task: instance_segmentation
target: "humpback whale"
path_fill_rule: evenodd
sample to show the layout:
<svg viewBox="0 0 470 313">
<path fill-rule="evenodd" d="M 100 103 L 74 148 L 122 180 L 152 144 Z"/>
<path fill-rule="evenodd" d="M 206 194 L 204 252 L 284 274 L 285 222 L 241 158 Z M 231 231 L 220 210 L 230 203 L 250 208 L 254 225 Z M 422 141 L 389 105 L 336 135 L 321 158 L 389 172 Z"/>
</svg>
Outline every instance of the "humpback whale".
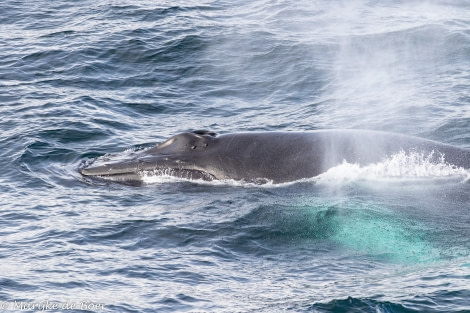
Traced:
<svg viewBox="0 0 470 313">
<path fill-rule="evenodd" d="M 84 176 L 110 180 L 127 183 L 142 183 L 142 177 L 146 172 L 155 175 L 167 175 L 190 179 L 215 180 L 235 180 L 258 183 L 283 183 L 316 176 L 345 161 L 362 165 L 377 163 L 394 154 L 403 151 L 407 153 L 415 152 L 434 156 L 432 161 L 442 162 L 442 156 L 446 164 L 467 169 L 470 168 L 470 150 L 438 142 L 405 135 L 377 131 L 359 130 L 321 130 L 302 132 L 251 132 L 231 133 L 219 135 L 206 129 L 197 131 L 180 133 L 159 144 L 154 147 L 134 152 L 119 158 L 107 157 L 97 159 L 90 164 L 78 170 Z"/>
</svg>

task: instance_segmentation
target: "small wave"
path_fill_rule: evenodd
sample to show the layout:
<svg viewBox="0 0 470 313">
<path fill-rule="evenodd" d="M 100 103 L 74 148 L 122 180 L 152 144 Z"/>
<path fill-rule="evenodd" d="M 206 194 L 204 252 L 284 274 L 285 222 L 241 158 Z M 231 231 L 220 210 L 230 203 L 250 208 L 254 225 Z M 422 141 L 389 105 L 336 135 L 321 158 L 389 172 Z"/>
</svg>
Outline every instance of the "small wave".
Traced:
<svg viewBox="0 0 470 313">
<path fill-rule="evenodd" d="M 470 179 L 470 171 L 460 167 L 455 166 L 446 162 L 444 155 L 433 151 L 429 154 L 414 152 L 407 153 L 401 150 L 400 152 L 391 156 L 383 161 L 365 166 L 361 166 L 355 163 L 349 163 L 345 161 L 341 164 L 330 169 L 326 172 L 316 177 L 317 183 L 346 182 L 365 180 L 370 181 L 395 181 L 425 179 L 457 179 L 466 182 Z"/>
<path fill-rule="evenodd" d="M 87 160 L 87 162 L 83 165 L 87 166 L 92 165 L 97 166 L 101 166 L 110 163 L 115 163 L 128 160 L 134 156 L 135 156 L 136 152 L 144 151 L 150 148 L 145 148 L 141 149 L 136 147 L 130 147 L 125 150 L 121 152 L 117 153 L 111 153 L 100 156 L 91 160 Z"/>
<path fill-rule="evenodd" d="M 319 302 L 312 305 L 311 308 L 319 312 L 337 312 L 335 311 L 360 312 L 368 311 L 373 312 L 409 312 L 406 307 L 399 303 L 390 302 L 383 300 L 379 300 L 366 298 L 362 299 L 349 296 L 345 299 L 334 299 L 328 302 L 323 303 Z"/>
</svg>

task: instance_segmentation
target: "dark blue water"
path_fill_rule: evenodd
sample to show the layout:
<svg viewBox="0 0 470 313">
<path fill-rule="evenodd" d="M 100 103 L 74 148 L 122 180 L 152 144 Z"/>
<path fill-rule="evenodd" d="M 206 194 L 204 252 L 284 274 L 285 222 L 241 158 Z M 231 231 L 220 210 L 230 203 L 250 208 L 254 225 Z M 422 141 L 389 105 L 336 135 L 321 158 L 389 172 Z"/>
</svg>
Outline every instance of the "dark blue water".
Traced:
<svg viewBox="0 0 470 313">
<path fill-rule="evenodd" d="M 133 312 L 470 312 L 470 173 L 447 164 L 429 164 L 424 156 L 395 155 L 378 164 L 363 168 L 346 163 L 315 179 L 278 186 L 256 186 L 232 182 L 204 183 L 154 178 L 141 187 L 85 181 L 76 170 L 80 165 L 102 155 L 151 146 L 179 132 L 207 128 L 217 132 L 287 130 L 303 131 L 326 128 L 363 128 L 399 132 L 470 148 L 470 1 L 236 1 L 3 1 L 0 6 L 0 304 L 3 311 Z"/>
</svg>

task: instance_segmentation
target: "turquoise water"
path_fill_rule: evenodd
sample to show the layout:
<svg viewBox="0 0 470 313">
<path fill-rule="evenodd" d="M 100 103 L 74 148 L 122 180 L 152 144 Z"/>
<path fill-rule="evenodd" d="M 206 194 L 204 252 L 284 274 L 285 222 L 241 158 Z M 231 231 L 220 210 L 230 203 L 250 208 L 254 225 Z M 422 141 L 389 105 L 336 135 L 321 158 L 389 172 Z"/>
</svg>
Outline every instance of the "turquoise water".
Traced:
<svg viewBox="0 0 470 313">
<path fill-rule="evenodd" d="M 234 182 L 204 183 L 150 177 L 144 186 L 136 187 L 82 179 L 77 169 L 84 163 L 104 155 L 149 147 L 179 132 L 205 128 L 218 132 L 287 130 L 303 131 L 327 128 L 360 128 L 391 131 L 435 140 L 470 149 L 470 3 L 466 1 L 253 1 L 249 2 L 205 1 L 160 2 L 148 1 L 6 1 L 1 2 L 0 37 L 0 192 L 0 309 L 6 311 L 144 312 L 470 312 L 470 173 L 447 164 L 429 164 L 424 156 L 396 155 L 365 168 L 345 163 L 318 177 L 289 184 L 259 186 Z"/>
</svg>

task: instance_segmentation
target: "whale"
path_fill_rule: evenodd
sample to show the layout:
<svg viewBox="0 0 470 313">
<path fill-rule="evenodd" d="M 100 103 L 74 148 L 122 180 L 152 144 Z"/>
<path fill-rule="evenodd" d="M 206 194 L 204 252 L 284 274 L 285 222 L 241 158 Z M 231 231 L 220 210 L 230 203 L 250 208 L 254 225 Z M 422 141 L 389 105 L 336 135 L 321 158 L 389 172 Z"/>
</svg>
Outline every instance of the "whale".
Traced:
<svg viewBox="0 0 470 313">
<path fill-rule="evenodd" d="M 424 154 L 431 162 L 443 162 L 454 167 L 470 169 L 470 150 L 431 140 L 405 135 L 380 131 L 331 129 L 297 132 L 291 131 L 240 132 L 220 134 L 207 130 L 199 130 L 180 133 L 152 147 L 117 156 L 108 155 L 100 157 L 78 169 L 84 177 L 101 179 L 132 184 L 141 184 L 145 175 L 163 175 L 192 180 L 233 180 L 262 184 L 270 182 L 275 184 L 295 181 L 315 177 L 344 162 L 358 164 L 362 166 L 379 162 L 399 152 Z"/>
</svg>

